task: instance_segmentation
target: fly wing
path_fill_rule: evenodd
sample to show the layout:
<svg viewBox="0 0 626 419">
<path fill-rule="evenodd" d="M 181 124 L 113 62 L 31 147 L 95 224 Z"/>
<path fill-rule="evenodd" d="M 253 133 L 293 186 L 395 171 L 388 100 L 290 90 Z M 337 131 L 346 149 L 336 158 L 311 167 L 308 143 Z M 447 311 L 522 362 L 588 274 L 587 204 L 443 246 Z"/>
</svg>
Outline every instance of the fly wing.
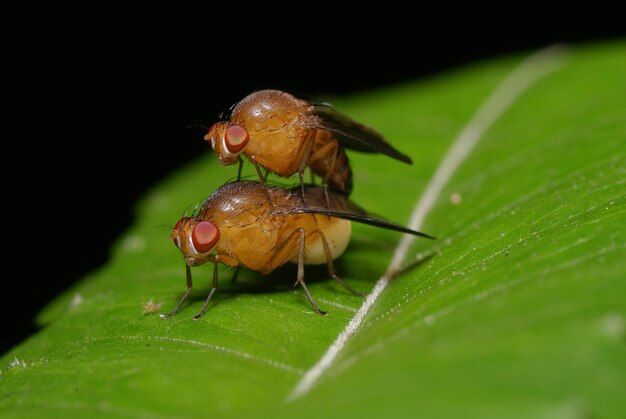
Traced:
<svg viewBox="0 0 626 419">
<path fill-rule="evenodd" d="M 292 214 L 304 213 L 325 215 L 331 217 L 340 218 L 353 221 L 378 227 L 427 238 L 432 239 L 436 238 L 425 233 L 424 233 L 407 228 L 371 215 L 356 214 L 352 213 L 335 211 L 322 208 L 307 207 L 305 208 L 294 209 L 289 212 Z"/>
<path fill-rule="evenodd" d="M 341 144 L 347 148 L 363 152 L 374 153 L 381 153 L 408 164 L 412 164 L 410 157 L 402 153 L 386 142 L 384 138 L 381 134 L 370 128 L 353 120 L 347 116 L 337 111 L 329 104 L 312 104 L 310 112 L 313 116 L 313 128 L 320 128 L 332 132 Z"/>
<path fill-rule="evenodd" d="M 282 215 L 307 214 L 318 214 L 332 217 L 345 219 L 365 224 L 431 239 L 436 239 L 427 234 L 410 229 L 396 224 L 368 212 L 351 201 L 347 197 L 328 189 L 328 203 L 323 188 L 318 186 L 308 186 L 305 188 L 306 204 L 305 206 L 301 199 L 301 191 L 300 187 L 292 189 L 291 193 L 294 198 L 298 195 L 298 199 L 293 199 L 291 204 L 275 206 L 275 211 Z"/>
</svg>

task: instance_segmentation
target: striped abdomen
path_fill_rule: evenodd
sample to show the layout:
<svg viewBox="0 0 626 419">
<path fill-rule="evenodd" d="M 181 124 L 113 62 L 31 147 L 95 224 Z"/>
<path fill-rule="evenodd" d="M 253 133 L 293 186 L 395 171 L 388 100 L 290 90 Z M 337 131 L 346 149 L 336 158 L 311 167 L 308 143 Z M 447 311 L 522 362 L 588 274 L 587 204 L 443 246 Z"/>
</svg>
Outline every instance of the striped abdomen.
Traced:
<svg viewBox="0 0 626 419">
<path fill-rule="evenodd" d="M 352 175 L 347 156 L 343 148 L 330 132 L 323 130 L 317 130 L 316 136 L 312 146 L 308 164 L 315 173 L 322 178 L 322 183 L 327 184 L 334 190 L 345 195 L 350 195 L 353 186 L 352 179 Z"/>
</svg>

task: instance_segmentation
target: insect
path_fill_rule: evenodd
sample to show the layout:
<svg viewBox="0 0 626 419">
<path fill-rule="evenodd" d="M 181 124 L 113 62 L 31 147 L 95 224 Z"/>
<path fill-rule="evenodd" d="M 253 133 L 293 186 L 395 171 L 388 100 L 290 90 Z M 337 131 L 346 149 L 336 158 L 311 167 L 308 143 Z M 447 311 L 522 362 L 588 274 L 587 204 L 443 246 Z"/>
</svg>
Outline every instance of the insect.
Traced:
<svg viewBox="0 0 626 419">
<path fill-rule="evenodd" d="M 370 215 L 342 195 L 333 191 L 325 191 L 321 186 L 306 186 L 308 205 L 304 204 L 299 188 L 287 189 L 249 181 L 239 181 L 222 186 L 203 202 L 196 216 L 181 218 L 176 224 L 170 237 L 183 254 L 186 265 L 187 289 L 174 310 L 161 317 L 168 318 L 176 314 L 192 291 L 192 277 L 190 268 L 209 262 L 214 263 L 212 288 L 200 312 L 193 319 L 199 319 L 205 312 L 218 284 L 218 263 L 234 267 L 244 267 L 266 274 L 290 261 L 298 264 L 297 282 L 302 288 L 314 310 L 318 313 L 324 315 L 310 293 L 304 281 L 304 264 L 327 264 L 329 274 L 351 293 L 362 295 L 354 290 L 336 274 L 332 261 L 343 253 L 348 244 L 351 230 L 351 220 L 418 236 L 433 238 L 426 234 L 411 230 Z M 329 199 L 330 209 L 326 204 L 326 195 Z"/>
<path fill-rule="evenodd" d="M 242 155 L 246 156 L 254 165 L 261 181 L 266 181 L 260 167 L 284 177 L 299 174 L 301 187 L 304 192 L 303 174 L 307 166 L 322 179 L 322 185 L 328 185 L 337 192 L 349 195 L 353 189 L 352 174 L 344 147 L 364 152 L 381 153 L 411 165 L 411 159 L 391 146 L 378 132 L 355 121 L 326 104 L 312 103 L 278 90 L 262 90 L 250 94 L 232 108 L 228 120 L 215 122 L 204 137 L 211 145 L 223 165 L 240 163 L 238 181 L 241 177 Z"/>
</svg>

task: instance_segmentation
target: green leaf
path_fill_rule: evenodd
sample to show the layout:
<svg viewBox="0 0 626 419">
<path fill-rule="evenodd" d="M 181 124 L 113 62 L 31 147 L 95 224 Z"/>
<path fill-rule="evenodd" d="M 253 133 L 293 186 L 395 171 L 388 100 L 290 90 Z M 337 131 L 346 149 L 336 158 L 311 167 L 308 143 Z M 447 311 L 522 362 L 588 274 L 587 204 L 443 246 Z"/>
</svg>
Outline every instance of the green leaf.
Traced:
<svg viewBox="0 0 626 419">
<path fill-rule="evenodd" d="M 323 268 L 306 268 L 306 280 L 328 317 L 316 316 L 299 288 L 294 290 L 295 268 L 285 266 L 267 277 L 243 270 L 237 283 L 231 283 L 232 270 L 220 270 L 220 287 L 203 319 L 192 321 L 209 290 L 211 267 L 194 268 L 195 288 L 190 302 L 172 320 L 142 313 L 142 305 L 150 301 L 163 305 L 160 312 L 171 310 L 185 289 L 183 261 L 167 236 L 185 208 L 201 199 L 237 173 L 235 167 L 222 168 L 209 153 L 156 188 L 139 205 L 137 223 L 114 247 L 110 263 L 55 300 L 38 316 L 43 329 L 0 359 L 0 411 L 3 417 L 45 416 L 212 417 L 278 416 L 293 417 L 565 417 L 620 417 L 626 410 L 626 69 L 626 44 L 617 43 L 574 49 L 563 58 L 563 67 L 527 87 L 489 128 L 443 188 L 421 229 L 440 238 L 435 242 L 419 239 L 408 249 L 405 264 L 433 250 L 434 256 L 393 280 L 373 306 L 362 325 L 310 390 L 293 401 L 285 402 L 305 372 L 319 360 L 364 302 L 328 278 Z M 508 57 L 428 80 L 335 101 L 339 109 L 383 132 L 396 147 L 414 158 L 411 167 L 385 157 L 350 153 L 355 180 L 354 202 L 399 223 L 407 223 L 414 207 L 452 143 L 489 96 L 524 57 Z M 387 268 L 401 236 L 368 226 L 354 225 L 351 245 L 336 265 L 339 274 L 356 289 L 369 291 Z"/>
</svg>

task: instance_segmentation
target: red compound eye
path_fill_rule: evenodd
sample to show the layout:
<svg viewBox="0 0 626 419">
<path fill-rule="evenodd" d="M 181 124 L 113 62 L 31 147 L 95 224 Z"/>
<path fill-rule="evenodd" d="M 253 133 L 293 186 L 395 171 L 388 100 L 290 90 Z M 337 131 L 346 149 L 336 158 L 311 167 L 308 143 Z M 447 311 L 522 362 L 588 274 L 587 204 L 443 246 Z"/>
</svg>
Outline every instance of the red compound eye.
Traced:
<svg viewBox="0 0 626 419">
<path fill-rule="evenodd" d="M 249 140 L 249 136 L 247 130 L 240 125 L 232 124 L 227 129 L 225 135 L 225 143 L 226 147 L 230 153 L 237 153 L 243 149 Z"/>
<path fill-rule="evenodd" d="M 192 232 L 192 242 L 195 248 L 198 253 L 205 253 L 211 250 L 215 245 L 219 238 L 220 234 L 218 228 L 212 223 L 208 221 L 200 221 L 195 226 Z"/>
</svg>

